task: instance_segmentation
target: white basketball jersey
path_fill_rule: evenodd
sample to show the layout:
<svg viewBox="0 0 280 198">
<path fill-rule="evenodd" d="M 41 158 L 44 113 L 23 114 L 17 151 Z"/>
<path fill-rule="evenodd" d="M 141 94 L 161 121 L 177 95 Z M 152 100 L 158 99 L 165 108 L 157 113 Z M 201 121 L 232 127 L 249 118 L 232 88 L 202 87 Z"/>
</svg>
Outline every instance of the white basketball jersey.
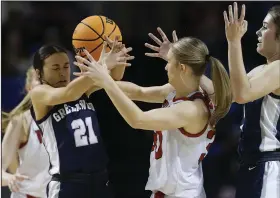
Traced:
<svg viewBox="0 0 280 198">
<path fill-rule="evenodd" d="M 16 173 L 30 177 L 28 178 L 30 179 L 19 182 L 19 190 L 20 194 L 25 194 L 30 195 L 36 197 L 46 197 L 46 188 L 51 178 L 49 171 L 48 173 L 50 164 L 48 155 L 42 142 L 42 134 L 36 124 L 34 120 L 32 120 L 31 123 L 29 137 L 27 143 L 24 147 L 20 148 L 18 152 L 20 161 L 20 163 Z M 11 197 L 20 197 L 16 193 L 12 193 Z"/>
<path fill-rule="evenodd" d="M 201 162 L 206 155 L 211 144 L 214 140 L 215 131 L 207 124 L 201 132 L 197 134 L 191 134 L 185 131 L 183 128 L 171 130 L 155 131 L 154 134 L 154 143 L 150 157 L 150 163 L 149 178 L 146 186 L 146 190 L 150 190 L 154 192 L 159 191 L 168 196 L 182 198 L 196 198 L 194 197 L 204 198 L 205 194 L 203 186 L 203 175 Z M 212 114 L 214 108 L 213 104 L 206 94 L 198 91 L 190 94 L 187 97 L 175 99 L 176 92 L 172 91 L 168 96 L 163 104 L 163 108 L 167 108 L 186 100 L 192 101 L 196 99 L 202 99 L 205 103 Z"/>
<path fill-rule="evenodd" d="M 280 96 L 278 96 L 272 93 L 271 93 L 263 98 L 261 109 L 260 120 L 260 126 L 262 139 L 260 147 L 260 151 L 273 151 L 277 149 L 280 149 Z"/>
</svg>

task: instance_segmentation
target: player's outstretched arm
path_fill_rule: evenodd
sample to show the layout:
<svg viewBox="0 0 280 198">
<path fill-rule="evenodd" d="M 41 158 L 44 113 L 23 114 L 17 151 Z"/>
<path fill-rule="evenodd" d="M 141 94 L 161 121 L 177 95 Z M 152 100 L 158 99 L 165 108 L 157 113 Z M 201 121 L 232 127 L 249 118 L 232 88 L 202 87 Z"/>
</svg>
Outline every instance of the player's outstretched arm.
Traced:
<svg viewBox="0 0 280 198">
<path fill-rule="evenodd" d="M 125 45 L 118 41 L 118 37 L 117 35 L 114 41 L 105 36 L 106 42 L 103 43 L 103 48 L 98 62 L 101 64 L 106 64 L 108 69 L 108 72 L 114 80 L 118 81 L 122 79 L 124 74 L 125 69 L 127 66 L 131 66 L 131 64 L 126 62 L 129 60 L 133 60 L 135 56 L 130 56 L 128 53 L 132 51 L 132 47 L 126 48 L 125 49 Z M 101 89 L 101 88 L 98 87 L 94 85 L 92 85 L 92 87 L 87 91 L 87 95 L 89 95 L 94 92 Z M 112 50 L 108 53 L 106 53 L 106 49 L 109 45 L 110 46 Z"/>
<path fill-rule="evenodd" d="M 201 105 L 199 106 L 196 102 L 187 101 L 177 104 L 170 108 L 157 109 L 146 112 L 144 112 L 134 103 L 130 100 L 111 77 L 108 73 L 106 65 L 102 65 L 96 62 L 92 57 L 87 57 L 92 61 L 90 62 L 84 58 L 80 57 L 79 59 L 84 63 L 75 63 L 80 67 L 82 72 L 78 73 L 74 73 L 74 75 L 79 76 L 86 76 L 90 77 L 97 86 L 104 88 L 113 103 L 120 113 L 130 126 L 134 128 L 153 130 L 173 129 L 175 128 L 186 127 L 189 123 L 193 123 L 201 113 Z"/>
<path fill-rule="evenodd" d="M 34 88 L 30 92 L 31 99 L 33 104 L 35 104 L 47 106 L 52 106 L 76 100 L 80 98 L 92 85 L 92 80 L 89 78 L 84 76 L 75 79 L 69 83 L 66 87 L 55 88 L 50 86 L 46 84 L 39 85 Z"/>
<path fill-rule="evenodd" d="M 169 93 L 175 89 L 169 83 L 161 86 L 143 87 L 142 87 L 130 82 L 118 81 L 116 83 L 119 87 L 131 100 L 140 101 L 151 103 L 163 103 Z"/>
<path fill-rule="evenodd" d="M 225 28 L 226 37 L 228 42 L 228 58 L 230 74 L 230 78 L 234 100 L 239 103 L 243 103 L 242 95 L 243 89 L 250 86 L 248 77 L 247 76 L 243 60 L 241 40 L 243 36 L 247 30 L 247 21 L 244 20 L 245 16 L 245 6 L 243 4 L 241 14 L 239 19 L 238 16 L 238 9 L 236 1 L 234 4 L 234 13 L 232 9 L 232 5 L 229 6 L 228 15 L 225 10 L 223 14 L 224 16 Z"/>
<path fill-rule="evenodd" d="M 153 34 L 151 33 L 148 34 L 149 36 L 158 46 L 156 46 L 146 43 L 145 44 L 146 47 L 156 52 L 152 53 L 145 53 L 145 55 L 151 57 L 155 57 L 160 58 L 164 60 L 167 60 L 167 54 L 172 44 L 166 35 L 160 27 L 158 27 L 157 30 L 158 32 L 161 36 L 161 40 Z M 207 92 L 210 97 L 212 101 L 215 101 L 215 96 L 213 84 L 211 80 L 204 75 L 203 75 L 200 82 L 200 85 L 203 90 Z M 173 41 L 173 43 L 179 40 L 178 39 L 175 29 L 172 33 Z"/>
<path fill-rule="evenodd" d="M 63 87 L 55 88 L 51 86 L 46 84 L 42 84 L 37 86 L 33 89 L 30 92 L 30 96 L 34 107 L 39 106 L 43 107 L 52 106 L 59 104 L 61 104 L 79 99 L 79 98 L 91 88 L 93 83 L 91 79 L 85 76 L 74 79 L 67 86 Z M 85 49 L 85 54 L 89 54 Z M 78 57 L 77 55 L 76 58 Z"/>
<path fill-rule="evenodd" d="M 242 5 L 241 16 L 238 19 L 238 6 L 236 2 L 235 2 L 232 10 L 232 6 L 230 4 L 228 14 L 225 10 L 224 12 L 225 30 L 228 43 L 228 54 L 229 60 L 230 76 L 233 94 L 235 101 L 242 104 L 255 100 L 264 96 L 280 88 L 280 60 L 275 61 L 264 67 L 262 71 L 255 72 L 251 75 L 247 75 L 246 72 L 243 60 L 241 39 L 247 30 L 248 23 L 244 20 L 245 16 L 245 5 Z"/>
<path fill-rule="evenodd" d="M 126 96 L 113 80 L 109 81 L 105 81 L 109 84 L 103 86 L 111 100 L 122 116 L 131 127 L 140 129 L 151 130 L 165 130 L 177 128 L 186 127 L 189 123 L 194 122 L 197 115 L 198 109 L 193 102 L 187 101 L 180 103 L 169 108 L 165 108 L 155 109 L 150 111 L 144 112 L 134 103 Z"/>
</svg>

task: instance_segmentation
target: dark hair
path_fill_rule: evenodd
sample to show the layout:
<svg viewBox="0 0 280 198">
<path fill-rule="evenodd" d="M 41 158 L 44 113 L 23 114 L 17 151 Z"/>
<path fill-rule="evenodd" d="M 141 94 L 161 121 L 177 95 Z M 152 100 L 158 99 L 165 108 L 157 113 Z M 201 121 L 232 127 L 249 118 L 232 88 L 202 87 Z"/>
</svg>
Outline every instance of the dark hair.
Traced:
<svg viewBox="0 0 280 198">
<path fill-rule="evenodd" d="M 50 56 L 57 53 L 66 53 L 67 55 L 67 51 L 63 48 L 57 45 L 44 45 L 39 50 L 38 49 L 34 55 L 33 62 L 33 66 L 35 70 L 38 69 L 40 73 L 40 76 L 39 79 L 41 83 L 41 79 L 43 72 L 43 70 L 44 60 Z"/>
<path fill-rule="evenodd" d="M 278 4 L 277 6 L 273 6 L 268 12 L 268 14 L 270 14 L 271 15 L 276 26 L 276 36 L 280 41 L 280 7 Z"/>
<path fill-rule="evenodd" d="M 227 114 L 231 105 L 232 101 L 232 95 L 229 77 L 224 67 L 221 62 L 217 59 L 209 55 L 208 47 L 200 40 L 196 38 L 190 37 L 185 37 L 180 39 L 172 45 L 171 50 L 174 55 L 177 62 L 188 65 L 196 76 L 201 77 L 205 71 L 207 63 L 210 63 L 211 67 L 211 75 L 213 83 L 215 94 L 215 102 L 216 108 L 210 119 L 210 124 L 215 126 L 217 122 Z"/>
</svg>

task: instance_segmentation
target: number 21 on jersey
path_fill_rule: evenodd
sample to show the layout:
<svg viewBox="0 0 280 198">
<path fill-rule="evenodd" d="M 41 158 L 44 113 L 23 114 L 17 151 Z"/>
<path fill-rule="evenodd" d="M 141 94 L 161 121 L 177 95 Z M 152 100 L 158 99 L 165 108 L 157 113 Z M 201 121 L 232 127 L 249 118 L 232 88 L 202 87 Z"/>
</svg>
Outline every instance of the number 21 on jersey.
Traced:
<svg viewBox="0 0 280 198">
<path fill-rule="evenodd" d="M 86 117 L 85 120 L 81 119 L 77 119 L 72 121 L 71 126 L 74 131 L 74 136 L 76 147 L 80 147 L 89 145 L 90 144 L 94 144 L 98 143 L 98 141 L 97 137 L 94 132 L 92 124 L 92 120 L 91 117 Z M 85 133 L 88 132 L 87 134 Z"/>
</svg>

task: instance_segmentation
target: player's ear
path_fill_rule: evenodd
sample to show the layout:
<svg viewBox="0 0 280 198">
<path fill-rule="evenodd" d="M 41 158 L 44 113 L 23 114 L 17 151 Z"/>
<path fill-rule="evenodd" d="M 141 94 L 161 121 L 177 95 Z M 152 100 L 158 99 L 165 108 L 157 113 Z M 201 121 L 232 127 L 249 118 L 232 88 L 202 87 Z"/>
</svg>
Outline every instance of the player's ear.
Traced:
<svg viewBox="0 0 280 198">
<path fill-rule="evenodd" d="M 188 65 L 179 63 L 180 70 L 184 73 L 189 73 L 193 71 L 191 69 Z"/>
<path fill-rule="evenodd" d="M 180 66 L 181 71 L 185 72 L 187 69 L 186 65 L 181 63 L 179 63 L 179 68 Z"/>
</svg>

